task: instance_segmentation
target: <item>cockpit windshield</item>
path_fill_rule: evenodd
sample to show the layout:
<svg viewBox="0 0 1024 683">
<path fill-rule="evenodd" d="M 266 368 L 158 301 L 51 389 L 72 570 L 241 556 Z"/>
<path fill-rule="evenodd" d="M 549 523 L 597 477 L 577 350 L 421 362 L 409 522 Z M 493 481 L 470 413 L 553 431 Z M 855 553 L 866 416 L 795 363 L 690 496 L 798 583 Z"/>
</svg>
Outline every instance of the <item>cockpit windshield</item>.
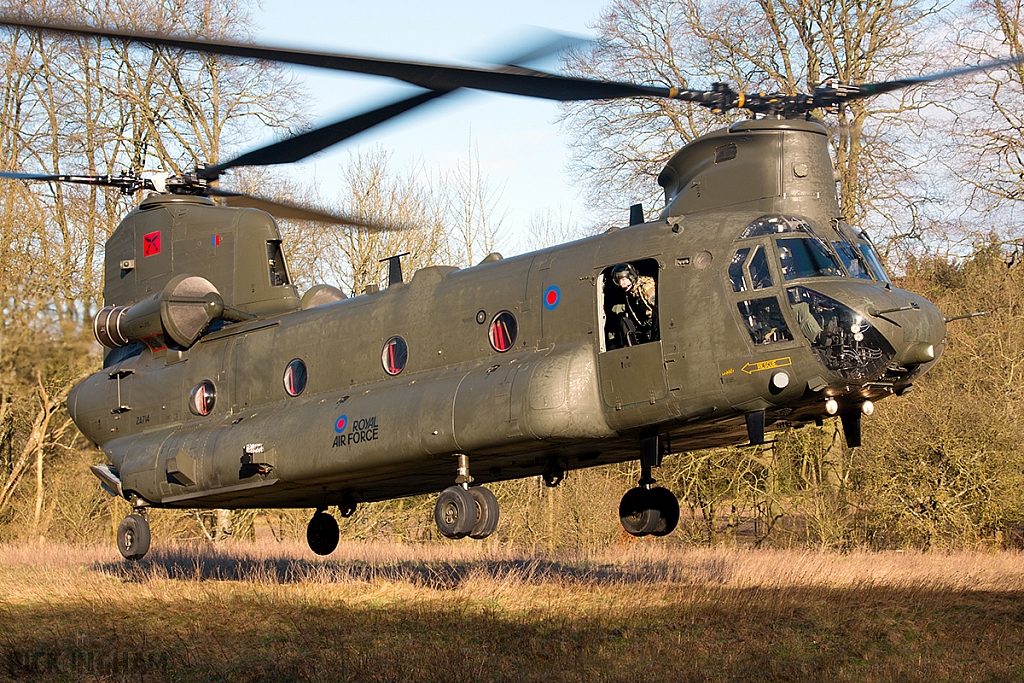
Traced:
<svg viewBox="0 0 1024 683">
<path fill-rule="evenodd" d="M 787 281 L 803 278 L 816 277 L 845 277 L 843 271 L 825 244 L 818 239 L 780 239 L 776 240 L 783 277 Z"/>
<path fill-rule="evenodd" d="M 738 239 L 744 239 L 775 234 L 801 232 L 813 235 L 814 234 L 810 226 L 806 221 L 796 218 L 777 215 L 767 215 L 759 218 L 748 225 L 740 235 Z"/>
<path fill-rule="evenodd" d="M 833 241 L 833 246 L 840 259 L 848 272 L 853 278 L 871 279 L 871 276 L 867 269 L 863 260 L 853 245 L 844 241 Z"/>
</svg>

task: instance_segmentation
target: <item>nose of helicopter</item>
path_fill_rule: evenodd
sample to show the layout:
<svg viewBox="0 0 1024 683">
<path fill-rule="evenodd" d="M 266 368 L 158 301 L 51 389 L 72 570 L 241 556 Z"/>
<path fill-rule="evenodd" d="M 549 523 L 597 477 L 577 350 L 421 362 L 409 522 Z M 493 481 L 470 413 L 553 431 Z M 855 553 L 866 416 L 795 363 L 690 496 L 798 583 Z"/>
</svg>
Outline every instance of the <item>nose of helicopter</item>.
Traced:
<svg viewBox="0 0 1024 683">
<path fill-rule="evenodd" d="M 838 379 L 831 391 L 845 393 L 859 386 L 858 392 L 877 390 L 900 393 L 935 363 L 945 349 L 946 339 L 945 318 L 934 304 L 909 292 L 882 286 L 877 283 L 838 282 L 815 284 L 814 288 L 798 284 L 788 289 L 789 301 L 801 331 L 809 340 L 818 360 L 830 374 Z"/>
<path fill-rule="evenodd" d="M 871 321 L 887 339 L 895 351 L 893 360 L 906 371 L 898 384 L 904 386 L 924 373 L 939 359 L 946 347 L 946 332 L 945 317 L 936 306 L 924 298 L 902 290 L 892 290 L 886 297 L 867 306 L 865 311 Z"/>
</svg>

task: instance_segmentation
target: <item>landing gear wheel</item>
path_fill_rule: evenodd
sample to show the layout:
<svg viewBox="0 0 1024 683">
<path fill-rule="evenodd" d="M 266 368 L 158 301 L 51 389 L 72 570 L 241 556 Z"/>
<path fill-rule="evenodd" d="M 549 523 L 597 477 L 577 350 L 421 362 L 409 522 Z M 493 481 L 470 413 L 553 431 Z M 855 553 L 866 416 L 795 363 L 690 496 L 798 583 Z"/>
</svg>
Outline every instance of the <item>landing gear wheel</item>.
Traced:
<svg viewBox="0 0 1024 683">
<path fill-rule="evenodd" d="M 474 539 L 482 539 L 491 535 L 496 528 L 499 517 L 499 505 L 493 493 L 485 487 L 481 486 L 470 487 L 469 492 L 475 501 L 477 518 L 475 523 L 468 536 Z"/>
<path fill-rule="evenodd" d="M 473 494 L 459 486 L 451 486 L 441 492 L 436 503 L 434 514 L 435 522 L 440 533 L 445 537 L 454 539 L 466 537 L 473 530 L 477 520 L 477 507 Z"/>
<path fill-rule="evenodd" d="M 117 533 L 117 545 L 120 552 L 125 559 L 136 561 L 140 559 L 147 553 L 150 546 L 151 537 L 149 524 L 145 518 L 138 514 L 131 514 L 120 523 Z"/>
<path fill-rule="evenodd" d="M 333 552 L 337 547 L 340 535 L 338 523 L 332 515 L 322 511 L 316 511 L 309 523 L 307 529 L 307 541 L 311 550 L 318 555 L 325 556 Z"/>
<path fill-rule="evenodd" d="M 660 520 L 660 513 L 656 505 L 655 497 L 649 489 L 638 487 L 626 492 L 620 503 L 619 511 L 620 521 L 624 529 L 633 536 L 643 536 L 653 533 L 658 527 Z"/>
<path fill-rule="evenodd" d="M 650 489 L 655 506 L 659 512 L 660 518 L 659 522 L 650 534 L 654 536 L 664 536 L 670 534 L 677 526 L 680 515 L 680 510 L 678 500 L 672 492 L 662 486 Z"/>
</svg>

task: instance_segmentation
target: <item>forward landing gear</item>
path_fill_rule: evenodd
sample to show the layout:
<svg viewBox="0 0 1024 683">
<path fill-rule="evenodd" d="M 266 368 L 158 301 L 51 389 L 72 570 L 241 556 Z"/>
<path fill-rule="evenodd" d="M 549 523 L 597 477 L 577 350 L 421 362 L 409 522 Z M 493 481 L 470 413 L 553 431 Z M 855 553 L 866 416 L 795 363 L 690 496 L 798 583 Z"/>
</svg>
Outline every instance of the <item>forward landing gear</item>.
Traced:
<svg viewBox="0 0 1024 683">
<path fill-rule="evenodd" d="M 434 518 L 439 532 L 445 537 L 455 539 L 467 537 L 475 539 L 482 539 L 491 535 L 496 528 L 499 517 L 499 505 L 493 493 L 483 486 L 469 486 L 473 479 L 469 474 L 468 457 L 459 453 L 457 485 L 449 487 L 441 492 L 435 505 Z"/>
<path fill-rule="evenodd" d="M 307 527 L 307 541 L 310 548 L 314 553 L 324 556 L 333 552 L 337 547 L 340 536 L 339 526 L 335 518 L 324 510 L 318 510 L 313 516 Z"/>
<path fill-rule="evenodd" d="M 119 525 L 117 533 L 117 545 L 120 552 L 125 559 L 136 561 L 142 558 L 149 550 L 151 538 L 150 527 L 143 514 L 133 513 L 125 518 Z"/>
<path fill-rule="evenodd" d="M 655 481 L 652 476 L 652 467 L 660 465 L 660 457 L 658 437 L 654 436 L 641 440 L 641 477 L 636 488 L 627 491 L 620 502 L 619 511 L 620 521 L 623 527 L 629 534 L 639 537 L 649 535 L 664 536 L 672 532 L 678 524 L 680 513 L 678 500 L 672 492 L 662 487 L 654 487 Z"/>
<path fill-rule="evenodd" d="M 662 487 L 646 488 L 639 486 L 626 492 L 620 503 L 619 509 L 620 521 L 624 529 L 630 534 L 638 537 L 647 535 L 664 536 L 672 532 L 678 524 L 680 512 L 678 500 L 672 492 Z"/>
</svg>

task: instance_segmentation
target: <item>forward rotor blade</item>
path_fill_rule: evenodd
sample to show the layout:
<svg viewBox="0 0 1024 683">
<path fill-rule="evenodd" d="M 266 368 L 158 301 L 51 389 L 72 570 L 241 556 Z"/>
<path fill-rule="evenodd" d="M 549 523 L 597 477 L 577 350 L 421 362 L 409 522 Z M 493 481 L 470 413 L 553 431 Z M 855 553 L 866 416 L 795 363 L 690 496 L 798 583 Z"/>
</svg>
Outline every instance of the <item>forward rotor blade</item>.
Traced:
<svg viewBox="0 0 1024 683">
<path fill-rule="evenodd" d="M 234 167 L 250 165 L 273 165 L 296 162 L 323 150 L 426 103 L 452 92 L 444 90 L 434 90 L 425 92 L 331 124 L 323 126 L 249 152 L 223 163 L 208 166 L 197 170 L 199 176 L 208 180 L 215 180 L 225 171 Z M 535 40 L 527 49 L 500 59 L 510 64 L 524 63 L 547 56 L 575 44 L 578 40 L 558 34 L 545 34 L 542 41 Z"/>
<path fill-rule="evenodd" d="M 0 24 L 38 30 L 105 38 L 237 57 L 250 58 L 393 78 L 431 90 L 450 91 L 461 87 L 561 101 L 649 96 L 689 99 L 686 94 L 699 95 L 701 91 L 681 91 L 676 88 L 653 86 L 562 76 L 516 66 L 488 69 L 271 47 L 228 41 L 215 41 L 54 23 L 50 24 L 0 17 Z"/>
<path fill-rule="evenodd" d="M 313 221 L 341 225 L 346 225 L 358 227 L 373 231 L 404 230 L 407 226 L 395 224 L 380 224 L 349 216 L 275 200 L 266 199 L 250 195 L 223 190 L 216 188 L 208 188 L 206 194 L 223 198 L 225 204 L 231 207 L 260 209 L 278 218 L 285 219 Z"/>
<path fill-rule="evenodd" d="M 874 83 L 863 84 L 856 86 L 857 91 L 849 95 L 846 99 L 859 99 L 889 92 L 914 85 L 947 79 L 982 71 L 987 71 L 1013 65 L 1024 63 L 1024 55 L 1018 56 L 977 65 L 921 76 Z"/>
</svg>

